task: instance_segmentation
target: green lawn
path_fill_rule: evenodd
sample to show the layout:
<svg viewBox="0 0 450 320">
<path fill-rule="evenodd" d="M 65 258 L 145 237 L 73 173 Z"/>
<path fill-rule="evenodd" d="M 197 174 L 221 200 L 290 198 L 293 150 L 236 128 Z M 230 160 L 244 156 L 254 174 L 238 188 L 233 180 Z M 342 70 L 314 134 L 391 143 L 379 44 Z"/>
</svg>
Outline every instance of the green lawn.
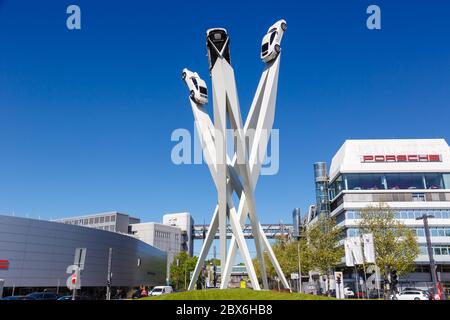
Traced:
<svg viewBox="0 0 450 320">
<path fill-rule="evenodd" d="M 143 298 L 139 300 L 333 300 L 336 298 L 332 298 L 307 294 L 294 293 L 271 291 L 256 291 L 249 289 L 228 289 L 224 290 L 212 289 L 206 290 L 196 290 L 188 292 L 180 292 L 159 296 Z"/>
</svg>

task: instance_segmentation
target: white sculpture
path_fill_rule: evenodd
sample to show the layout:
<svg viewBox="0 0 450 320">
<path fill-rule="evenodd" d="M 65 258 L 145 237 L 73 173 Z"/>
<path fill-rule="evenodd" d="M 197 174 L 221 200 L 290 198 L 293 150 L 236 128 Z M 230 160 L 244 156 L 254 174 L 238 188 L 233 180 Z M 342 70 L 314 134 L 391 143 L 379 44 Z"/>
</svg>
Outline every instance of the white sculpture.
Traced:
<svg viewBox="0 0 450 320">
<path fill-rule="evenodd" d="M 269 289 L 263 252 L 267 250 L 268 255 L 284 287 L 290 289 L 286 279 L 259 222 L 255 204 L 254 193 L 269 139 L 274 120 L 280 56 L 280 42 L 286 27 L 286 21 L 280 20 L 271 27 L 263 40 L 261 56 L 266 65 L 262 75 L 245 125 L 242 121 L 233 69 L 230 64 L 229 38 L 225 29 L 219 28 L 207 30 L 207 44 L 212 82 L 214 124 L 205 109 L 207 95 L 202 97 L 200 89 L 196 85 L 204 87 L 206 93 L 206 83 L 196 74 L 184 68 L 183 77 L 190 91 L 190 101 L 205 160 L 208 165 L 218 193 L 218 203 L 216 207 L 188 289 L 193 290 L 218 228 L 219 230 L 221 273 L 221 289 L 227 288 L 238 247 L 244 261 L 253 289 L 257 290 L 261 289 L 242 230 L 248 217 L 251 222 L 257 256 L 260 267 L 264 289 Z M 227 146 L 227 116 L 233 133 L 234 154 L 232 159 L 226 154 Z M 226 235 L 227 217 L 232 230 L 232 236 L 228 252 Z M 234 204 L 233 191 L 237 194 L 239 201 L 237 211 Z M 265 50 L 264 41 L 269 43 L 269 49 Z"/>
</svg>

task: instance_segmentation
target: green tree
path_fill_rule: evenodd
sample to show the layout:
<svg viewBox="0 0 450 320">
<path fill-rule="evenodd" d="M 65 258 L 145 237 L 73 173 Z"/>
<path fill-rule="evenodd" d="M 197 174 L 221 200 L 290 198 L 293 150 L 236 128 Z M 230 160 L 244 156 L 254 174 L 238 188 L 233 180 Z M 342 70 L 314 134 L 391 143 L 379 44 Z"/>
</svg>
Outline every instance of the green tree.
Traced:
<svg viewBox="0 0 450 320">
<path fill-rule="evenodd" d="M 302 274 L 306 276 L 311 269 L 311 257 L 307 245 L 306 239 L 302 238 L 299 241 L 295 240 L 291 240 L 284 238 L 277 238 L 276 242 L 272 246 L 275 255 L 285 275 L 288 279 L 290 274 L 299 272 L 299 261 Z M 269 279 L 274 279 L 277 274 L 271 262 L 267 253 L 264 254 L 266 266 L 267 275 Z M 253 258 L 253 262 L 258 278 L 261 279 L 260 267 L 257 258 Z"/>
<path fill-rule="evenodd" d="M 186 252 L 182 251 L 175 256 L 170 266 L 170 282 L 173 287 L 177 290 L 182 289 L 186 290 L 190 280 L 190 274 L 195 268 L 197 261 L 197 256 L 190 257 Z M 200 276 L 198 281 L 201 281 Z"/>
<path fill-rule="evenodd" d="M 360 211 L 361 220 L 359 226 L 361 233 L 372 233 L 374 238 L 374 242 L 376 263 L 386 279 L 391 267 L 396 270 L 398 275 L 405 274 L 414 271 L 414 262 L 420 252 L 416 235 L 411 228 L 409 228 L 399 221 L 395 219 L 395 213 L 387 204 L 381 203 L 375 206 L 368 206 Z M 385 285 L 385 297 L 387 294 L 387 289 Z"/>
<path fill-rule="evenodd" d="M 343 230 L 341 227 L 337 227 L 335 220 L 336 219 L 323 215 L 318 218 L 319 219 L 306 229 L 306 238 L 307 244 L 305 247 L 307 254 L 310 258 L 310 263 L 312 268 L 318 271 L 323 275 L 327 275 L 328 288 L 330 288 L 329 280 L 336 265 L 340 263 L 344 255 L 344 247 L 339 244 Z"/>
</svg>

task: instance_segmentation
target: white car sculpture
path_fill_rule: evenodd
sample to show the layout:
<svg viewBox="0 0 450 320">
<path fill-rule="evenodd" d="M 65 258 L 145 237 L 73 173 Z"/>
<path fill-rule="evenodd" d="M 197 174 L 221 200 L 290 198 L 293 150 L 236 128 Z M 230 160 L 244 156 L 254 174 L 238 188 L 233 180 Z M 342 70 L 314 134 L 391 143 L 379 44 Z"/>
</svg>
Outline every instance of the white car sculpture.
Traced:
<svg viewBox="0 0 450 320">
<path fill-rule="evenodd" d="M 274 24 L 269 28 L 267 33 L 264 37 L 262 41 L 261 54 L 261 59 L 267 63 L 276 58 L 281 51 L 280 43 L 283 35 L 287 28 L 286 20 L 281 19 Z"/>
<path fill-rule="evenodd" d="M 215 63 L 219 56 L 221 56 L 231 64 L 229 45 L 230 40 L 228 35 L 226 29 L 222 28 L 213 28 L 207 30 L 206 35 L 206 42 L 209 60 L 210 70 L 213 68 Z"/>
<path fill-rule="evenodd" d="M 198 73 L 189 70 L 185 68 L 182 73 L 182 78 L 185 82 L 189 89 L 190 93 L 190 98 L 197 103 L 203 105 L 208 103 L 208 98 L 207 87 L 205 81 L 201 79 Z"/>
</svg>

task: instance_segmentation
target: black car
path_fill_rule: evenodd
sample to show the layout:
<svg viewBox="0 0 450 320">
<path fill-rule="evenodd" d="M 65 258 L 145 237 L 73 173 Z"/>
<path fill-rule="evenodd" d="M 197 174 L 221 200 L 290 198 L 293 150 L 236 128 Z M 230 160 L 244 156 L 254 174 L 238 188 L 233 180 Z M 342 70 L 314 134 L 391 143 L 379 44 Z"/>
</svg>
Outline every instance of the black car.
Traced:
<svg viewBox="0 0 450 320">
<path fill-rule="evenodd" d="M 210 72 L 211 71 L 220 54 L 231 65 L 230 55 L 229 44 L 230 41 L 226 30 L 222 28 L 215 28 L 207 30 L 207 45 L 210 68 Z"/>
<path fill-rule="evenodd" d="M 93 300 L 90 297 L 82 295 L 76 295 L 75 298 L 75 300 Z M 65 295 L 67 296 L 63 296 L 57 299 L 58 301 L 73 300 L 73 296 L 71 295 Z"/>
<path fill-rule="evenodd" d="M 37 300 L 32 297 L 25 296 L 19 295 L 15 296 L 8 296 L 1 299 L 0 300 L 11 300 L 9 301 L 16 300 Z"/>
<path fill-rule="evenodd" d="M 138 289 L 133 293 L 132 298 L 133 299 L 138 299 L 142 297 L 141 292 L 142 291 Z"/>
<path fill-rule="evenodd" d="M 35 300 L 56 300 L 60 297 L 55 293 L 47 292 L 35 292 L 30 294 L 29 294 L 25 297 L 31 298 Z"/>
</svg>

